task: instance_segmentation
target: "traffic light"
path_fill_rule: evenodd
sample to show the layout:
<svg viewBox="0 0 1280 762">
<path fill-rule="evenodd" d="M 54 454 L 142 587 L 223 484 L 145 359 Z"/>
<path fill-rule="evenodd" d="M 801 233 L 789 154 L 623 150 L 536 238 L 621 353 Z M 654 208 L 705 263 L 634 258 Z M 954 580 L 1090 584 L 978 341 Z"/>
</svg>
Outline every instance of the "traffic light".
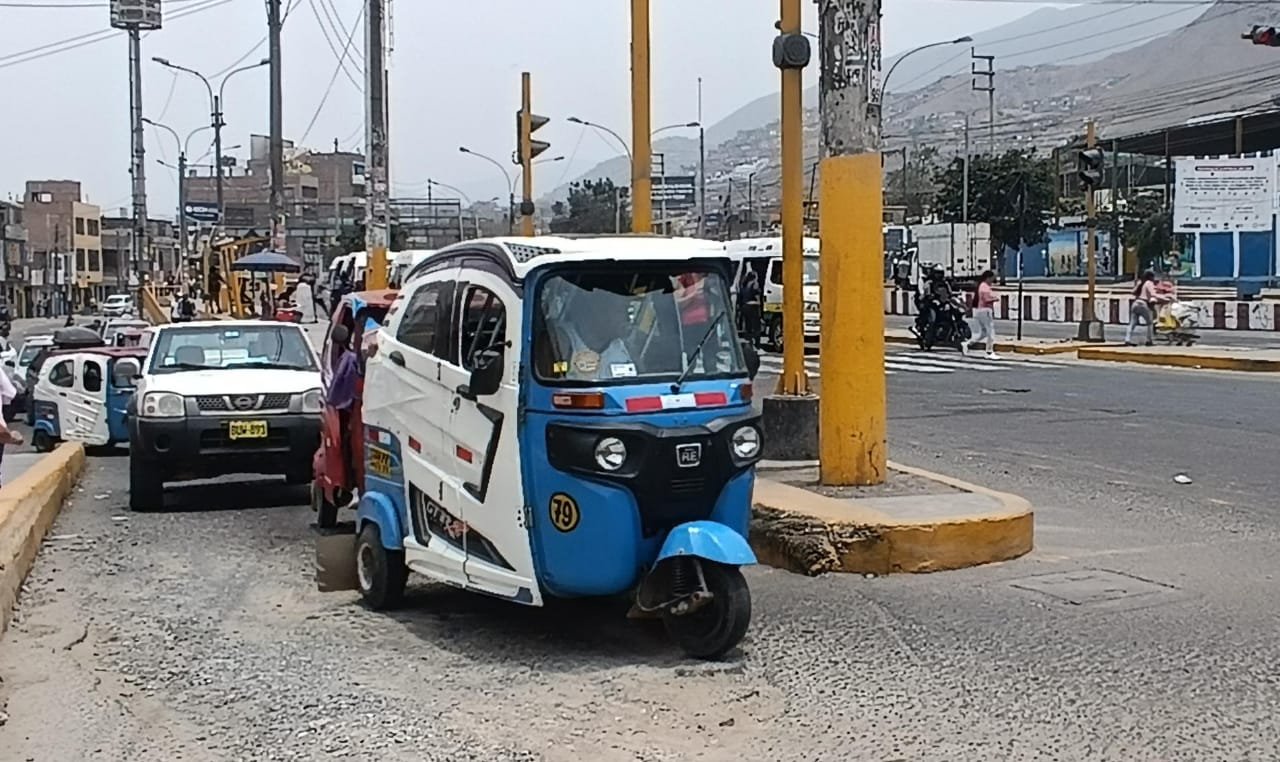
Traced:
<svg viewBox="0 0 1280 762">
<path fill-rule="evenodd" d="M 551 146 L 548 142 L 531 139 L 532 133 L 550 121 L 548 117 L 534 114 L 530 114 L 528 132 L 525 132 L 524 119 L 524 111 L 518 111 L 516 115 L 517 121 L 517 151 L 516 156 L 520 159 L 517 164 L 523 163 L 525 156 L 525 144 L 529 144 L 530 148 L 528 159 L 531 160 L 546 151 Z"/>
<path fill-rule="evenodd" d="M 1090 188 L 1096 187 L 1102 182 L 1104 170 L 1105 155 L 1102 149 L 1094 148 L 1080 150 L 1077 156 L 1077 174 L 1082 184 Z"/>
<path fill-rule="evenodd" d="M 1275 27 L 1253 26 L 1251 32 L 1242 34 L 1242 38 L 1249 40 L 1255 45 L 1260 45 L 1274 47 L 1280 47 L 1280 37 L 1277 36 L 1277 32 Z"/>
</svg>

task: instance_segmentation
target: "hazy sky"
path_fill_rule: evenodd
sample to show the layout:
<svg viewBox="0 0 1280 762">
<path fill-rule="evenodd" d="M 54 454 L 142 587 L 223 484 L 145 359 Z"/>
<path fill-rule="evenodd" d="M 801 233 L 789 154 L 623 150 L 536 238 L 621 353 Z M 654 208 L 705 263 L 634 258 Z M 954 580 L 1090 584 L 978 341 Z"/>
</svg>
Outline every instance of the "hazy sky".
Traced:
<svg viewBox="0 0 1280 762">
<path fill-rule="evenodd" d="M 538 134 L 567 160 L 540 169 L 535 190 L 549 188 L 619 151 L 604 138 L 563 120 L 572 114 L 629 133 L 629 2 L 619 0 L 392 0 L 394 51 L 391 56 L 392 178 L 397 195 L 423 195 L 428 177 L 461 187 L 475 200 L 505 193 L 505 182 L 494 166 L 457 152 L 461 143 L 505 162 L 513 147 L 520 71 L 532 71 L 534 111 L 553 118 Z M 0 195 L 20 194 L 25 179 L 80 179 L 90 200 L 114 214 L 129 201 L 129 130 L 126 38 L 109 30 L 107 0 L 16 0 L 0 4 L 0 96 L 5 106 L 0 124 Z M 769 58 L 779 0 L 652 0 L 653 124 L 657 126 L 697 119 L 697 77 L 704 77 L 703 121 L 709 125 L 754 98 L 777 90 L 778 75 Z M 208 121 L 207 93 L 195 77 L 174 73 L 149 60 L 156 55 L 212 76 L 242 58 L 249 64 L 266 55 L 264 0 L 165 0 L 166 28 L 143 38 L 145 114 L 184 135 Z M 363 149 L 363 104 L 360 90 L 341 72 L 304 139 L 338 62 L 321 28 L 341 51 L 347 35 L 334 30 L 324 13 L 331 8 L 349 31 L 361 18 L 362 0 L 293 0 L 283 31 L 285 138 L 328 151 L 337 137 L 345 148 Z M 884 5 L 885 54 L 994 26 L 1035 10 L 1040 5 L 952 0 L 887 0 Z M 239 73 L 226 87 L 224 145 L 248 144 L 248 135 L 268 130 L 267 70 Z M 176 174 L 155 161 L 176 159 L 176 147 L 170 134 L 147 128 L 149 212 L 154 216 L 171 216 L 176 198 Z M 191 161 L 203 154 L 212 135 L 207 131 L 192 139 Z M 816 6 L 805 1 L 805 29 L 816 31 Z M 363 27 L 359 25 L 351 49 L 357 62 L 363 55 Z M 350 75 L 362 82 L 362 69 L 348 63 Z"/>
</svg>

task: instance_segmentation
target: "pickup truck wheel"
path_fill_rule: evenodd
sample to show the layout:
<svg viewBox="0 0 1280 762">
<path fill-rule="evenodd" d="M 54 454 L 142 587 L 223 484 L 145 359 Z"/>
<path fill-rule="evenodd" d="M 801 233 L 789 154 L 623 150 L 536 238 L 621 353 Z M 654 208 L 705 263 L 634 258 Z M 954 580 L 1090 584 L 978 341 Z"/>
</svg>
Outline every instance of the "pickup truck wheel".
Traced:
<svg viewBox="0 0 1280 762">
<path fill-rule="evenodd" d="M 130 510 L 137 512 L 155 510 L 163 507 L 163 480 L 158 471 L 158 464 L 150 462 L 131 454 L 130 459 Z"/>
</svg>

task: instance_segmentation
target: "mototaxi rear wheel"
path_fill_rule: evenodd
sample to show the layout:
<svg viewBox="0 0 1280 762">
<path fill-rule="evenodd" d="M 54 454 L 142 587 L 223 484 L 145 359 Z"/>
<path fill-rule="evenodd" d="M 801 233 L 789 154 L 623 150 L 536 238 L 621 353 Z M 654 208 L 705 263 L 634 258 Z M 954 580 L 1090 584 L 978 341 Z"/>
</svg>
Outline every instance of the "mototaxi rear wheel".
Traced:
<svg viewBox="0 0 1280 762">
<path fill-rule="evenodd" d="M 663 610 L 662 619 L 669 636 L 691 657 L 707 660 L 718 660 L 739 644 L 749 627 L 752 609 L 750 592 L 745 578 L 737 567 L 700 560 L 706 586 L 712 597 L 705 605 L 690 613 L 677 615 L 668 610 Z"/>
<path fill-rule="evenodd" d="M 383 546 L 379 527 L 371 521 L 363 527 L 358 536 L 356 546 L 357 583 L 360 594 L 368 606 L 376 611 L 396 608 L 402 601 L 408 573 L 402 550 L 389 550 Z"/>
</svg>

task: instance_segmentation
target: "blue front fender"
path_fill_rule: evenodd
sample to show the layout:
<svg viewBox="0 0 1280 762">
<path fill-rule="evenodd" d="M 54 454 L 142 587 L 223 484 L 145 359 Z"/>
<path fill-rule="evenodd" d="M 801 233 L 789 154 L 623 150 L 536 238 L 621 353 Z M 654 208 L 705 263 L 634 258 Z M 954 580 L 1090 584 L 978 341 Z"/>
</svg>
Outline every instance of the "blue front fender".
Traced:
<svg viewBox="0 0 1280 762">
<path fill-rule="evenodd" d="M 384 494 L 375 491 L 366 493 L 361 496 L 357 511 L 357 530 L 362 529 L 366 523 L 370 522 L 378 526 L 383 546 L 389 550 L 403 550 L 403 529 L 397 509 L 391 499 Z"/>
<path fill-rule="evenodd" d="M 692 556 L 727 565 L 740 566 L 757 564 L 757 560 L 746 539 L 736 531 L 718 522 L 702 520 L 684 523 L 673 528 L 667 536 L 654 564 L 675 556 Z"/>
</svg>

